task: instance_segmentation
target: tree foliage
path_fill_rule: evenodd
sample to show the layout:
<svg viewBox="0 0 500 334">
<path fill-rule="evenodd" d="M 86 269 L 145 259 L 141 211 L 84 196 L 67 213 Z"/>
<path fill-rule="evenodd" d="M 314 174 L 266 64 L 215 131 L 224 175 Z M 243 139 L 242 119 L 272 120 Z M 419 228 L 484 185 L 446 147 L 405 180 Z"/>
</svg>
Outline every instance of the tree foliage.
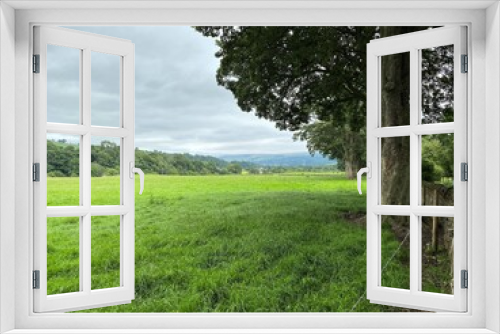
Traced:
<svg viewBox="0 0 500 334">
<path fill-rule="evenodd" d="M 366 146 L 366 45 L 373 39 L 412 32 L 428 28 L 423 27 L 272 27 L 213 26 L 209 27 L 195 27 L 202 35 L 214 38 L 219 48 L 215 56 L 221 60 L 216 76 L 218 84 L 233 92 L 241 111 L 252 112 L 258 117 L 273 121 L 278 129 L 296 131 L 294 139 L 305 140 L 311 154 L 317 151 L 325 156 L 344 162 L 347 169 L 351 169 L 346 176 L 354 177 L 352 171 L 364 165 Z M 433 123 L 453 120 L 453 47 L 446 46 L 422 51 L 422 123 Z M 392 104 L 388 107 L 393 111 L 382 117 L 393 117 L 394 123 L 410 116 L 402 111 L 409 110 L 407 105 L 402 105 L 396 98 L 408 101 L 409 90 L 405 92 L 401 82 L 410 79 L 400 76 L 406 65 L 402 55 L 387 57 L 393 64 L 393 75 L 400 75 L 389 80 L 394 84 L 391 99 L 386 98 L 384 102 Z"/>
<path fill-rule="evenodd" d="M 337 171 L 337 165 L 302 166 L 287 166 L 267 165 L 244 161 L 226 161 L 212 156 L 171 153 L 143 150 L 136 148 L 135 153 L 135 164 L 148 174 L 173 175 L 199 175 L 216 174 L 220 175 L 249 173 L 254 174 L 271 174 L 289 172 L 328 172 Z M 79 175 L 79 149 L 77 144 L 69 143 L 65 140 L 47 140 L 47 168 L 48 176 L 55 177 L 75 177 Z M 108 141 L 104 141 L 98 144 L 93 144 L 91 148 L 91 177 L 113 176 L 120 174 L 120 147 L 114 143 Z"/>
<path fill-rule="evenodd" d="M 454 138 L 453 134 L 440 134 L 436 135 L 422 136 L 422 180 L 430 182 L 440 182 L 444 178 L 452 178 L 454 171 Z"/>
<path fill-rule="evenodd" d="M 342 159 L 341 169 L 345 171 L 348 178 L 352 178 L 360 168 L 366 165 L 366 153 L 365 151 L 366 133 L 365 129 L 354 131 L 349 124 L 340 124 L 334 121 L 328 122 L 319 121 L 311 124 L 303 125 L 301 129 L 294 134 L 294 139 L 306 141 L 309 153 L 313 155 L 318 152 L 325 156 L 333 158 Z"/>
<path fill-rule="evenodd" d="M 77 145 L 68 144 L 65 139 L 56 141 L 50 140 L 47 141 L 47 174 L 51 176 L 79 176 L 79 150 Z"/>
<path fill-rule="evenodd" d="M 454 54 L 453 45 L 449 45 L 428 49 L 422 50 L 422 123 L 426 124 L 430 123 L 453 122 L 454 92 L 453 88 L 454 80 L 454 64 L 453 60 Z"/>
<path fill-rule="evenodd" d="M 257 166 L 248 162 L 229 162 L 210 156 L 183 154 L 173 154 L 156 151 L 151 151 L 136 149 L 135 154 L 136 165 L 140 167 L 146 173 L 177 175 L 231 174 L 241 174 L 244 166 L 247 168 L 257 168 Z M 77 144 L 68 143 L 64 140 L 55 141 L 53 140 L 47 140 L 47 172 L 49 176 L 64 177 L 75 176 L 79 176 L 79 149 Z M 120 175 L 120 147 L 115 143 L 108 141 L 103 141 L 98 144 L 92 144 L 91 149 L 91 176 L 95 177 Z"/>
<path fill-rule="evenodd" d="M 204 35 L 216 38 L 219 49 L 216 55 L 220 60 L 220 66 L 217 72 L 217 82 L 233 93 L 241 110 L 247 112 L 253 112 L 259 117 L 274 121 L 280 130 L 296 130 L 313 120 L 321 120 L 328 121 L 334 119 L 343 125 L 348 119 L 355 131 L 365 126 L 365 114 L 352 106 L 366 101 L 366 44 L 377 36 L 378 27 L 244 27 L 212 26 L 195 28 Z"/>
<path fill-rule="evenodd" d="M 294 138 L 298 140 L 305 140 L 311 154 L 317 151 L 327 157 L 344 161 L 349 179 L 354 176 L 353 172 L 365 162 L 366 84 L 366 44 L 378 36 L 379 27 L 230 27 L 217 26 L 195 28 L 206 36 L 215 38 L 219 47 L 216 57 L 220 58 L 220 66 L 217 72 L 217 82 L 233 93 L 241 110 L 247 112 L 253 112 L 256 116 L 275 122 L 277 129 L 298 131 Z"/>
</svg>

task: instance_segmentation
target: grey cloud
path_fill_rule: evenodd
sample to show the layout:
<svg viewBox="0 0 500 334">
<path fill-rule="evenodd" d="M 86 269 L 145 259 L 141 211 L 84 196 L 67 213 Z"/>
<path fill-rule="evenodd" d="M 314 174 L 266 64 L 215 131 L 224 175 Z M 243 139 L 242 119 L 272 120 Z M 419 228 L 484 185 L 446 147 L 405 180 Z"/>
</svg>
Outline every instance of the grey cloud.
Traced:
<svg viewBox="0 0 500 334">
<path fill-rule="evenodd" d="M 292 141 L 292 133 L 277 130 L 273 123 L 258 118 L 252 114 L 241 112 L 230 92 L 216 85 L 215 75 L 219 60 L 213 56 L 217 49 L 213 40 L 202 36 L 190 27 L 146 27 L 68 27 L 75 29 L 131 40 L 135 44 L 136 102 L 136 146 L 145 149 L 155 149 L 170 152 L 184 152 L 206 154 L 247 153 L 271 153 L 306 152 L 305 143 Z M 117 79 L 113 56 L 103 57 L 98 63 L 93 56 L 92 63 L 99 66 L 95 69 L 96 82 L 92 81 L 92 118 L 109 126 L 116 118 L 117 93 L 116 88 Z M 67 81 L 74 80 L 65 74 L 71 64 L 62 54 L 57 56 L 60 61 L 57 70 L 58 76 Z M 59 106 L 52 111 L 60 118 L 65 118 L 72 99 L 67 97 L 60 100 Z M 62 90 L 59 98 L 67 93 Z M 66 85 L 62 83 L 58 87 Z"/>
<path fill-rule="evenodd" d="M 120 117 L 119 113 L 120 107 L 120 58 L 115 55 L 104 54 L 96 52 L 92 52 L 91 57 L 91 108 L 92 110 L 91 117 L 93 125 L 106 126 L 113 126 L 118 127 L 120 123 Z"/>
<path fill-rule="evenodd" d="M 47 48 L 47 120 L 50 122 L 78 124 L 80 116 L 80 73 L 79 66 L 80 52 L 75 49 L 65 48 L 58 46 L 49 45 Z"/>
</svg>

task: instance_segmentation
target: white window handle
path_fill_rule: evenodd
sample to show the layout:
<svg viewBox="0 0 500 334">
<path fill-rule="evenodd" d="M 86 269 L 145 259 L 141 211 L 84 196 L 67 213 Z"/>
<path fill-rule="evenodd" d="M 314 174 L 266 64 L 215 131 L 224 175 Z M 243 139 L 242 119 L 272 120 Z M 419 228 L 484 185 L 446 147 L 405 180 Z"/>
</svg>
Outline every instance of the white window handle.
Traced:
<svg viewBox="0 0 500 334">
<path fill-rule="evenodd" d="M 140 193 L 138 194 L 142 194 L 144 189 L 144 173 L 141 169 L 137 168 L 134 167 L 134 163 L 130 161 L 129 165 L 129 169 L 130 173 L 129 175 L 131 179 L 134 179 L 134 173 L 138 173 L 140 177 Z"/>
<path fill-rule="evenodd" d="M 371 162 L 367 162 L 367 167 L 360 169 L 357 173 L 357 186 L 359 194 L 362 194 L 361 187 L 361 178 L 363 173 L 366 173 L 368 178 L 371 178 Z"/>
</svg>

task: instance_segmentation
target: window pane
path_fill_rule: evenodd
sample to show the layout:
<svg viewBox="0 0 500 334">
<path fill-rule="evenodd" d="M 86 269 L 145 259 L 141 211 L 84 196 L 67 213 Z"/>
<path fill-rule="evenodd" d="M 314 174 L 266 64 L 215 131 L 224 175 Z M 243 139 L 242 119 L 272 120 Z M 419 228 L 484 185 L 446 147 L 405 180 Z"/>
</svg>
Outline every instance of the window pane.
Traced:
<svg viewBox="0 0 500 334">
<path fill-rule="evenodd" d="M 52 45 L 47 45 L 47 122 L 76 124 L 80 124 L 80 58 L 81 50 L 71 48 Z"/>
<path fill-rule="evenodd" d="M 76 292 L 80 291 L 79 282 L 79 239 L 80 217 L 53 217 L 47 219 L 47 295 Z"/>
<path fill-rule="evenodd" d="M 422 124 L 449 122 L 453 122 L 454 118 L 453 101 L 454 67 L 454 49 L 453 45 L 449 45 L 426 49 L 421 50 L 422 64 L 422 103 L 421 120 Z"/>
<path fill-rule="evenodd" d="M 388 138 L 381 138 L 381 149 L 382 153 L 381 162 L 381 205 L 410 205 L 409 195 L 410 183 L 410 170 L 409 165 L 410 141 L 409 137 L 392 137 Z"/>
<path fill-rule="evenodd" d="M 76 206 L 80 205 L 79 181 L 80 143 L 80 136 L 76 135 L 54 134 L 50 132 L 47 136 L 47 206 Z"/>
<path fill-rule="evenodd" d="M 453 294 L 453 260 L 454 252 L 453 248 L 454 228 L 454 219 L 445 217 L 421 217 L 421 223 L 422 245 L 422 291 L 449 294 Z"/>
<path fill-rule="evenodd" d="M 404 289 L 410 289 L 410 217 L 406 216 L 381 216 L 381 275 L 381 286 Z"/>
<path fill-rule="evenodd" d="M 120 224 L 121 216 L 93 216 L 91 219 L 91 254 L 91 289 L 100 289 L 120 286 Z"/>
<path fill-rule="evenodd" d="M 120 57 L 116 55 L 112 55 L 96 52 L 92 52 L 91 61 L 91 123 L 95 126 L 101 126 L 120 127 Z"/>
<path fill-rule="evenodd" d="M 410 125 L 410 52 L 381 56 L 381 126 L 384 127 Z"/>
<path fill-rule="evenodd" d="M 436 135 L 427 135 L 421 136 L 422 158 L 422 205 L 441 206 L 454 206 L 454 194 L 453 190 L 454 178 L 454 134 L 438 134 Z"/>
<path fill-rule="evenodd" d="M 91 153 L 91 205 L 120 205 L 121 201 L 120 196 L 120 142 L 120 138 L 92 136 Z"/>
</svg>

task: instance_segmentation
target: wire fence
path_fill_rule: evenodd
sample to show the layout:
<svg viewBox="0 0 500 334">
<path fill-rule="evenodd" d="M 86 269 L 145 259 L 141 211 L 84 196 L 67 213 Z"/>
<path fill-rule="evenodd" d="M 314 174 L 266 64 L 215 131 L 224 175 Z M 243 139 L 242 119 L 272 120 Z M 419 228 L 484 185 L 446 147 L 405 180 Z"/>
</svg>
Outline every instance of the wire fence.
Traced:
<svg viewBox="0 0 500 334">
<path fill-rule="evenodd" d="M 397 248 L 386 262 L 382 268 L 381 272 L 383 272 L 392 261 L 397 254 L 400 250 L 403 245 L 406 241 L 410 234 L 410 230 L 408 232 L 403 239 Z M 359 304 L 366 296 L 366 288 L 364 292 L 362 295 L 361 295 L 353 306 L 350 312 L 353 312 Z M 366 250 L 365 252 L 365 257 L 366 255 Z"/>
</svg>

